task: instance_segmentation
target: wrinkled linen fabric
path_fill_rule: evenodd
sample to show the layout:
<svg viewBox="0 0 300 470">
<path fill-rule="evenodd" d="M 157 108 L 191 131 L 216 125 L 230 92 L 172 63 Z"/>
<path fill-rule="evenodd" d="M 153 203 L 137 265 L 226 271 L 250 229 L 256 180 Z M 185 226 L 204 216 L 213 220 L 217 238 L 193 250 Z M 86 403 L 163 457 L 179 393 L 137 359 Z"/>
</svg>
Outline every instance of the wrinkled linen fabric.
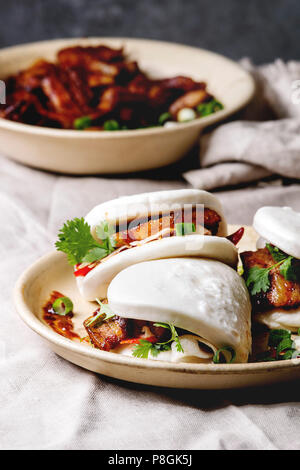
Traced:
<svg viewBox="0 0 300 470">
<path fill-rule="evenodd" d="M 256 67 L 248 60 L 243 60 L 242 65 L 252 74 L 256 84 L 256 96 L 243 113 L 240 120 L 223 124 L 211 132 L 202 136 L 200 142 L 200 169 L 186 171 L 183 176 L 193 187 L 209 190 L 226 186 L 232 186 L 254 181 L 270 176 L 274 174 L 289 178 L 300 179 L 300 62 L 289 62 L 285 64 L 280 59 L 271 64 Z"/>
<path fill-rule="evenodd" d="M 52 352 L 40 337 L 26 326 L 18 316 L 13 304 L 12 292 L 17 278 L 29 265 L 52 248 L 58 230 L 66 219 L 84 215 L 97 203 L 123 195 L 147 191 L 186 187 L 183 182 L 158 180 L 59 176 L 27 168 L 4 158 L 0 158 L 0 207 L 1 223 L 0 238 L 1 280 L 0 284 L 1 308 L 0 347 L 0 449 L 169 449 L 300 449 L 300 382 L 248 390 L 226 391 L 171 390 L 127 383 L 92 373 L 69 363 Z M 264 204 L 290 205 L 300 211 L 300 186 L 292 185 L 285 188 L 278 186 L 243 189 L 218 193 L 230 223 L 250 224 L 257 208 Z"/>
</svg>

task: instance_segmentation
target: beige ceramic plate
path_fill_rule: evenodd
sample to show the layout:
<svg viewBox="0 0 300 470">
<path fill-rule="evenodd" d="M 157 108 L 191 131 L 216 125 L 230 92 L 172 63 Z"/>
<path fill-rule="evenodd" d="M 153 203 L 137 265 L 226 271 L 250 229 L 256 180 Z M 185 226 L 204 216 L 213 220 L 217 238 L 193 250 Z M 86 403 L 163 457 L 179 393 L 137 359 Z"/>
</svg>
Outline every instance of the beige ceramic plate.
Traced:
<svg viewBox="0 0 300 470">
<path fill-rule="evenodd" d="M 225 57 L 200 49 L 158 41 L 116 38 L 92 38 L 88 39 L 55 40 L 7 48 L 0 51 L 0 79 L 27 67 L 40 57 L 54 61 L 56 52 L 60 49 L 75 44 L 89 45 L 106 44 L 113 47 L 124 46 L 126 52 L 132 59 L 137 60 L 142 69 L 154 77 L 166 77 L 178 75 L 184 75 L 207 82 L 209 91 L 219 99 L 225 106 L 224 110 L 202 119 L 198 119 L 190 123 L 181 124 L 172 129 L 156 128 L 141 130 L 107 132 L 95 131 L 85 132 L 45 128 L 17 123 L 0 118 L 0 152 L 25 164 L 38 168 L 73 174 L 114 173 L 130 172 L 160 167 L 174 162 L 183 156 L 196 142 L 201 130 L 208 125 L 223 119 L 245 105 L 251 98 L 254 92 L 253 79 L 238 65 Z"/>
<path fill-rule="evenodd" d="M 45 339 L 49 345 L 56 353 L 69 361 L 89 370 L 127 381 L 166 387 L 206 389 L 221 389 L 271 384 L 276 382 L 294 379 L 300 376 L 300 359 L 296 359 L 271 363 L 234 364 L 230 365 L 176 364 L 122 356 L 109 352 L 100 351 L 82 343 L 69 340 L 59 335 L 42 322 L 42 309 L 54 289 L 73 299 L 75 313 L 74 317 L 75 331 L 81 336 L 86 336 L 81 323 L 96 309 L 95 304 L 82 300 L 79 295 L 76 286 L 72 268 L 67 264 L 65 255 L 57 252 L 51 252 L 32 265 L 20 278 L 15 289 L 15 304 L 19 314 L 26 324 Z M 248 228 L 241 244 L 241 251 L 255 248 L 256 235 L 252 228 Z M 232 231 L 237 227 L 231 227 Z"/>
</svg>

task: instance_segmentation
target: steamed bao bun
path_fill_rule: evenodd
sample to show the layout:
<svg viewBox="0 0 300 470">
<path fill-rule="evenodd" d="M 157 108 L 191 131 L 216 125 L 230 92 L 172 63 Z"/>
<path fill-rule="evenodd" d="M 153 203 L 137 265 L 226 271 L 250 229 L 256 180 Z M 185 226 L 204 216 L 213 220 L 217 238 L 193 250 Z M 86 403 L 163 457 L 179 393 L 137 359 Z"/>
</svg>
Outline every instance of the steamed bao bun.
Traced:
<svg viewBox="0 0 300 470">
<path fill-rule="evenodd" d="M 134 219 L 184 209 L 187 205 L 192 206 L 203 204 L 205 208 L 213 210 L 221 217 L 217 236 L 202 235 L 196 233 L 182 237 L 168 237 L 128 249 L 102 260 L 99 264 L 84 277 L 80 276 L 76 278 L 78 287 L 81 294 L 86 300 L 93 300 L 97 297 L 106 298 L 108 285 L 119 272 L 131 265 L 145 261 L 157 259 L 179 257 L 202 257 L 216 259 L 225 263 L 232 267 L 236 267 L 238 259 L 237 249 L 230 241 L 224 238 L 227 234 L 227 225 L 220 202 L 215 196 L 205 191 L 190 189 L 184 189 L 140 194 L 121 198 L 106 202 L 97 206 L 86 216 L 85 220 L 91 227 L 91 234 L 97 239 L 95 228 L 102 222 L 107 221 L 115 226 L 124 221 L 130 221 Z"/>
<path fill-rule="evenodd" d="M 112 281 L 108 289 L 107 296 L 110 307 L 116 314 L 122 317 L 155 322 L 172 323 L 177 327 L 199 336 L 215 351 L 225 346 L 231 346 L 236 352 L 236 362 L 246 363 L 251 349 L 251 305 L 247 288 L 242 278 L 232 268 L 218 261 L 205 259 L 185 258 L 174 258 L 149 261 L 133 265 L 120 272 Z M 182 358 L 178 357 L 178 352 L 175 356 L 172 352 L 160 353 L 157 359 L 182 362 Z"/>
<path fill-rule="evenodd" d="M 258 242 L 258 248 L 265 246 L 266 242 L 270 243 L 289 255 L 294 257 L 300 260 L 300 213 L 295 211 L 289 207 L 270 207 L 266 206 L 259 209 L 256 213 L 254 217 L 253 225 L 256 231 L 261 237 Z M 300 326 L 300 307 L 291 309 L 275 308 L 269 311 L 258 313 L 255 316 L 255 320 L 266 325 L 271 329 L 282 328 L 293 331 L 297 331 Z"/>
<path fill-rule="evenodd" d="M 295 211 L 289 207 L 270 207 L 266 206 L 259 209 L 254 216 L 253 227 L 263 240 L 268 242 L 277 247 L 285 253 L 298 259 L 300 259 L 300 213 Z"/>
</svg>

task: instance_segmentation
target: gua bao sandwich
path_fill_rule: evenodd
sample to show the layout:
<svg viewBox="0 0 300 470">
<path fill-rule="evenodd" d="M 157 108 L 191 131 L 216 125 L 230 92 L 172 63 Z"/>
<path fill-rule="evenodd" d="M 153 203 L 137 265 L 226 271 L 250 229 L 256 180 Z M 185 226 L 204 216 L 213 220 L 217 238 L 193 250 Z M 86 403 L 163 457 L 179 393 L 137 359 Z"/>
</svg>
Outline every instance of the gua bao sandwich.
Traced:
<svg viewBox="0 0 300 470">
<path fill-rule="evenodd" d="M 97 326 L 92 317 L 86 321 L 85 325 L 94 345 L 121 354 L 173 362 L 220 362 L 220 352 L 228 362 L 246 362 L 251 348 L 251 337 L 250 328 L 251 306 L 246 286 L 242 279 L 235 270 L 220 261 L 196 258 L 173 258 L 149 261 L 133 265 L 120 272 L 109 285 L 107 297 L 109 306 L 115 317 Z"/>
<path fill-rule="evenodd" d="M 260 238 L 257 245 L 257 251 L 248 251 L 241 254 L 244 268 L 244 276 L 251 295 L 253 310 L 253 319 L 259 323 L 263 323 L 271 329 L 280 328 L 298 332 L 300 325 L 300 214 L 288 207 L 261 207 L 255 215 L 253 225 Z"/>
<path fill-rule="evenodd" d="M 235 245 L 242 236 L 243 230 L 227 237 L 227 226 L 220 202 L 212 194 L 198 190 L 178 190 L 143 194 L 121 198 L 98 205 L 83 219 L 68 221 L 60 231 L 57 249 L 66 253 L 72 265 L 80 293 L 87 300 L 96 300 L 101 306 L 84 323 L 90 341 L 94 347 L 106 351 L 142 358 L 175 362 L 247 362 L 251 347 L 251 333 L 250 329 L 251 307 L 249 295 L 244 280 L 236 272 L 238 253 Z"/>
<path fill-rule="evenodd" d="M 230 240 L 224 238 L 227 234 L 227 226 L 219 200 L 213 195 L 205 191 L 190 189 L 139 194 L 120 198 L 98 205 L 84 219 L 75 219 L 66 223 L 59 234 L 59 240 L 56 244 L 57 249 L 67 254 L 69 262 L 73 265 L 79 291 L 86 300 L 102 299 L 106 297 L 108 285 L 119 272 L 132 264 L 155 259 L 187 256 L 220 259 L 235 268 L 238 258 L 237 251 Z"/>
</svg>

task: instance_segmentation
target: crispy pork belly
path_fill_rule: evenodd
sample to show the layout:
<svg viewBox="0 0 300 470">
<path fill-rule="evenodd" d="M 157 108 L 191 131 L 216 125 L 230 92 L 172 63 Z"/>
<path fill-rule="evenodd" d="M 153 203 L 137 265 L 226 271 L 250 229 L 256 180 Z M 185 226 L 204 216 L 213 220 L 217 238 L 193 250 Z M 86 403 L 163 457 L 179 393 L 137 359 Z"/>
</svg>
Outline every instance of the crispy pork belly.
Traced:
<svg viewBox="0 0 300 470">
<path fill-rule="evenodd" d="M 99 313 L 98 309 L 93 315 L 84 321 L 84 326 L 94 347 L 102 350 L 109 351 L 115 348 L 123 341 L 127 339 L 142 337 L 144 327 L 146 327 L 150 330 L 152 339 L 156 342 L 165 339 L 168 332 L 165 328 L 154 326 L 153 322 L 148 322 L 140 320 L 135 320 L 123 318 L 116 316 L 109 320 L 104 322 L 97 322 L 97 319 L 93 325 L 88 326 L 93 317 Z"/>
<path fill-rule="evenodd" d="M 187 211 L 183 212 L 182 210 L 165 215 L 150 218 L 148 221 L 144 219 L 136 223 L 132 228 L 130 225 L 128 229 L 119 231 L 115 236 L 118 247 L 133 241 L 141 241 L 164 230 L 165 232 L 165 236 L 171 236 L 175 235 L 175 224 L 183 222 L 192 222 L 196 224 L 196 220 L 204 224 L 204 234 L 211 235 L 217 235 L 219 224 L 221 220 L 220 216 L 213 210 L 206 208 L 204 210 L 200 209 L 197 214 L 195 207 L 192 211 Z M 184 221 L 183 218 L 183 213 L 184 215 Z"/>
<path fill-rule="evenodd" d="M 300 283 L 288 281 L 280 274 L 280 267 L 270 270 L 270 288 L 266 293 L 262 292 L 252 297 L 252 300 L 254 313 L 264 311 L 270 310 L 277 308 L 291 309 L 300 306 Z M 254 252 L 248 251 L 241 254 L 241 258 L 244 266 L 245 274 L 251 267 L 268 268 L 276 263 L 267 248 L 263 248 Z"/>
<path fill-rule="evenodd" d="M 95 347 L 102 350 L 109 351 L 119 345 L 121 341 L 128 337 L 129 324 L 128 320 L 116 316 L 112 319 L 105 322 L 97 323 L 97 320 L 93 325 L 87 326 L 93 317 L 89 317 L 84 323 L 84 325 L 92 343 Z"/>
</svg>

